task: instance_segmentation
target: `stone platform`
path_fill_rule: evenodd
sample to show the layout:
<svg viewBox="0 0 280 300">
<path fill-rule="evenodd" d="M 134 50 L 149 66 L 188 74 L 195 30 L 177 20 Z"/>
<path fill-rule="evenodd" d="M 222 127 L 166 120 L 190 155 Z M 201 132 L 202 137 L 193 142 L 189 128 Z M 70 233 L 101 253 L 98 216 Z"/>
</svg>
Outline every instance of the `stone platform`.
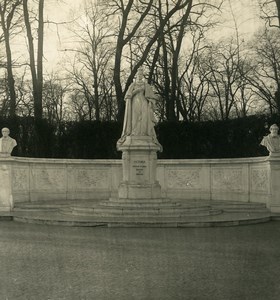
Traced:
<svg viewBox="0 0 280 300">
<path fill-rule="evenodd" d="M 11 213 L 14 221 L 21 222 L 40 224 L 72 226 L 82 226 L 125 227 L 200 227 L 231 226 L 262 223 L 276 219 L 280 220 L 279 215 L 272 215 L 265 205 L 260 203 L 249 203 L 234 201 L 201 201 L 175 202 L 165 199 L 155 199 L 152 201 L 139 201 L 133 203 L 128 201 L 124 202 L 104 201 L 94 205 L 92 201 L 81 200 L 42 202 L 31 202 L 18 204 Z"/>
</svg>

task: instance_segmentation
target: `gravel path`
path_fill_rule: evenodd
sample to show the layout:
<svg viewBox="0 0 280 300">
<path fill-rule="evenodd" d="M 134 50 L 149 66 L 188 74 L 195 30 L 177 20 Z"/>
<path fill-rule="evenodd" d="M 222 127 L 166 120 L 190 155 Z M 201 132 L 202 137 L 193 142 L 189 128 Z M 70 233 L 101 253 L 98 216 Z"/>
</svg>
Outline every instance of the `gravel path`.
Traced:
<svg viewBox="0 0 280 300">
<path fill-rule="evenodd" d="M 101 300 L 168 299 L 227 300 L 262 299 L 267 300 L 280 299 L 280 221 L 256 225 L 220 228 L 187 228 L 183 229 L 159 228 L 83 228 L 25 224 L 1 221 L 0 226 L 0 300 L 24 299 L 29 300 L 61 299 L 70 300 L 88 299 Z"/>
</svg>

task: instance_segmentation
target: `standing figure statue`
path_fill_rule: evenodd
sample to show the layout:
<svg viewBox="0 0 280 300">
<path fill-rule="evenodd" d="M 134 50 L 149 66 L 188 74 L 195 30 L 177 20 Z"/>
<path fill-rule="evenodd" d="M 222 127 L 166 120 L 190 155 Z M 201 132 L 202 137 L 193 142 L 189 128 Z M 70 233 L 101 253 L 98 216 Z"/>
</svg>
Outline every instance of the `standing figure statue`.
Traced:
<svg viewBox="0 0 280 300">
<path fill-rule="evenodd" d="M 13 149 L 17 144 L 16 140 L 12 138 L 9 136 L 10 132 L 10 130 L 6 127 L 1 130 L 3 136 L 0 139 L 0 154 L 5 154 L 3 155 L 9 156 L 11 153 Z"/>
<path fill-rule="evenodd" d="M 280 136 L 278 135 L 279 127 L 275 124 L 274 124 L 270 126 L 270 134 L 269 134 L 266 136 L 264 136 L 261 142 L 261 145 L 265 146 L 270 153 L 270 154 L 275 153 L 280 153 Z"/>
<path fill-rule="evenodd" d="M 129 87 L 126 94 L 124 99 L 126 103 L 124 119 L 122 135 L 118 142 L 118 145 L 122 145 L 125 141 L 127 136 L 150 136 L 155 144 L 159 145 L 154 128 L 156 121 L 154 114 L 155 105 L 158 98 L 155 94 L 152 88 L 149 84 L 145 82 L 143 74 L 143 69 L 139 68 L 136 79 Z"/>
</svg>

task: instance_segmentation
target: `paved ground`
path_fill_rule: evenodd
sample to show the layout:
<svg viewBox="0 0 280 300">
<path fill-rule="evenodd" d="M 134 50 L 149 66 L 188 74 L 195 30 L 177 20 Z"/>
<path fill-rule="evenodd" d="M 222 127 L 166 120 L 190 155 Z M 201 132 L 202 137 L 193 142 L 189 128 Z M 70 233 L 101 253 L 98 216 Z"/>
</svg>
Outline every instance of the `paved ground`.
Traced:
<svg viewBox="0 0 280 300">
<path fill-rule="evenodd" d="M 280 221 L 256 225 L 221 228 L 170 229 L 96 228 L 78 228 L 23 224 L 12 222 L 0 222 L 0 300 L 24 299 L 28 300 L 61 299 L 73 300 L 86 299 L 111 299 L 132 300 L 136 299 L 161 300 L 168 299 L 227 300 L 262 299 L 267 300 L 280 299 Z"/>
</svg>

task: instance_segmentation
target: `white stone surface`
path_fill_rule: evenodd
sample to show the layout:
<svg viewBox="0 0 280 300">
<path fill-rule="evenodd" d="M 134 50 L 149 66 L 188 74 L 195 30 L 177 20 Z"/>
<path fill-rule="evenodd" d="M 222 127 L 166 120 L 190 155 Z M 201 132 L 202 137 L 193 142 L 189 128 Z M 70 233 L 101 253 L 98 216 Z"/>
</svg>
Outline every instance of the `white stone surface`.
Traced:
<svg viewBox="0 0 280 300">
<path fill-rule="evenodd" d="M 131 199 L 149 199 L 162 198 L 161 189 L 156 177 L 157 163 L 157 151 L 161 148 L 156 144 L 154 143 L 152 137 L 148 136 L 127 136 L 123 144 L 118 149 L 122 151 L 122 165 L 123 175 L 121 183 L 118 190 L 118 196 L 121 200 L 122 198 Z"/>
<path fill-rule="evenodd" d="M 271 155 L 280 155 L 280 136 L 278 135 L 279 127 L 275 124 L 274 124 L 270 126 L 270 134 L 269 134 L 266 136 L 264 136 L 261 142 L 261 145 L 265 147 L 266 147 L 270 154 Z"/>
<path fill-rule="evenodd" d="M 142 66 L 138 70 L 135 80 L 129 87 L 124 98 L 125 104 L 125 111 L 123 123 L 123 129 L 121 137 L 117 143 L 117 148 L 121 151 L 120 147 L 127 145 L 127 139 L 131 137 L 136 138 L 140 137 L 144 137 L 144 142 L 148 136 L 161 150 L 161 146 L 158 141 L 156 135 L 154 128 L 157 121 L 155 117 L 154 112 L 156 108 L 156 102 L 160 100 L 158 96 L 154 93 L 153 89 L 145 80 Z M 139 144 L 140 147 L 144 145 L 139 138 L 140 143 Z"/>
<path fill-rule="evenodd" d="M 150 191 L 157 191 L 157 179 L 161 187 L 161 195 L 166 196 L 172 200 L 180 199 L 184 201 L 193 200 L 222 200 L 266 203 L 275 212 L 279 210 L 280 204 L 280 160 L 271 156 L 267 157 L 236 159 L 170 160 L 158 160 L 155 185 L 150 187 Z M 38 159 L 30 158 L 10 157 L 8 158 L 0 158 L 0 201 L 2 209 L 8 210 L 13 199 L 15 203 L 23 201 L 36 201 L 43 200 L 47 201 L 69 199 L 89 199 L 96 201 L 107 199 L 118 196 L 118 188 L 122 180 L 122 160 L 78 160 L 56 159 Z M 136 173 L 132 176 L 143 176 Z M 137 189 L 137 184 L 135 184 L 135 194 Z"/>
<path fill-rule="evenodd" d="M 11 185 L 11 168 L 9 164 L 2 163 L 0 166 L 0 211 L 10 211 L 13 207 L 13 201 Z"/>
<path fill-rule="evenodd" d="M 271 211 L 276 213 L 280 213 L 280 166 L 280 160 L 274 161 L 276 160 L 269 160 L 270 168 L 270 181 L 271 193 L 271 197 L 269 202 L 268 205 Z"/>
<path fill-rule="evenodd" d="M 3 136 L 0 139 L 0 157 L 8 157 L 10 156 L 13 149 L 17 144 L 16 140 L 12 138 L 9 136 L 10 132 L 10 130 L 9 129 L 5 127 L 6 128 L 2 128 L 1 132 Z"/>
</svg>

